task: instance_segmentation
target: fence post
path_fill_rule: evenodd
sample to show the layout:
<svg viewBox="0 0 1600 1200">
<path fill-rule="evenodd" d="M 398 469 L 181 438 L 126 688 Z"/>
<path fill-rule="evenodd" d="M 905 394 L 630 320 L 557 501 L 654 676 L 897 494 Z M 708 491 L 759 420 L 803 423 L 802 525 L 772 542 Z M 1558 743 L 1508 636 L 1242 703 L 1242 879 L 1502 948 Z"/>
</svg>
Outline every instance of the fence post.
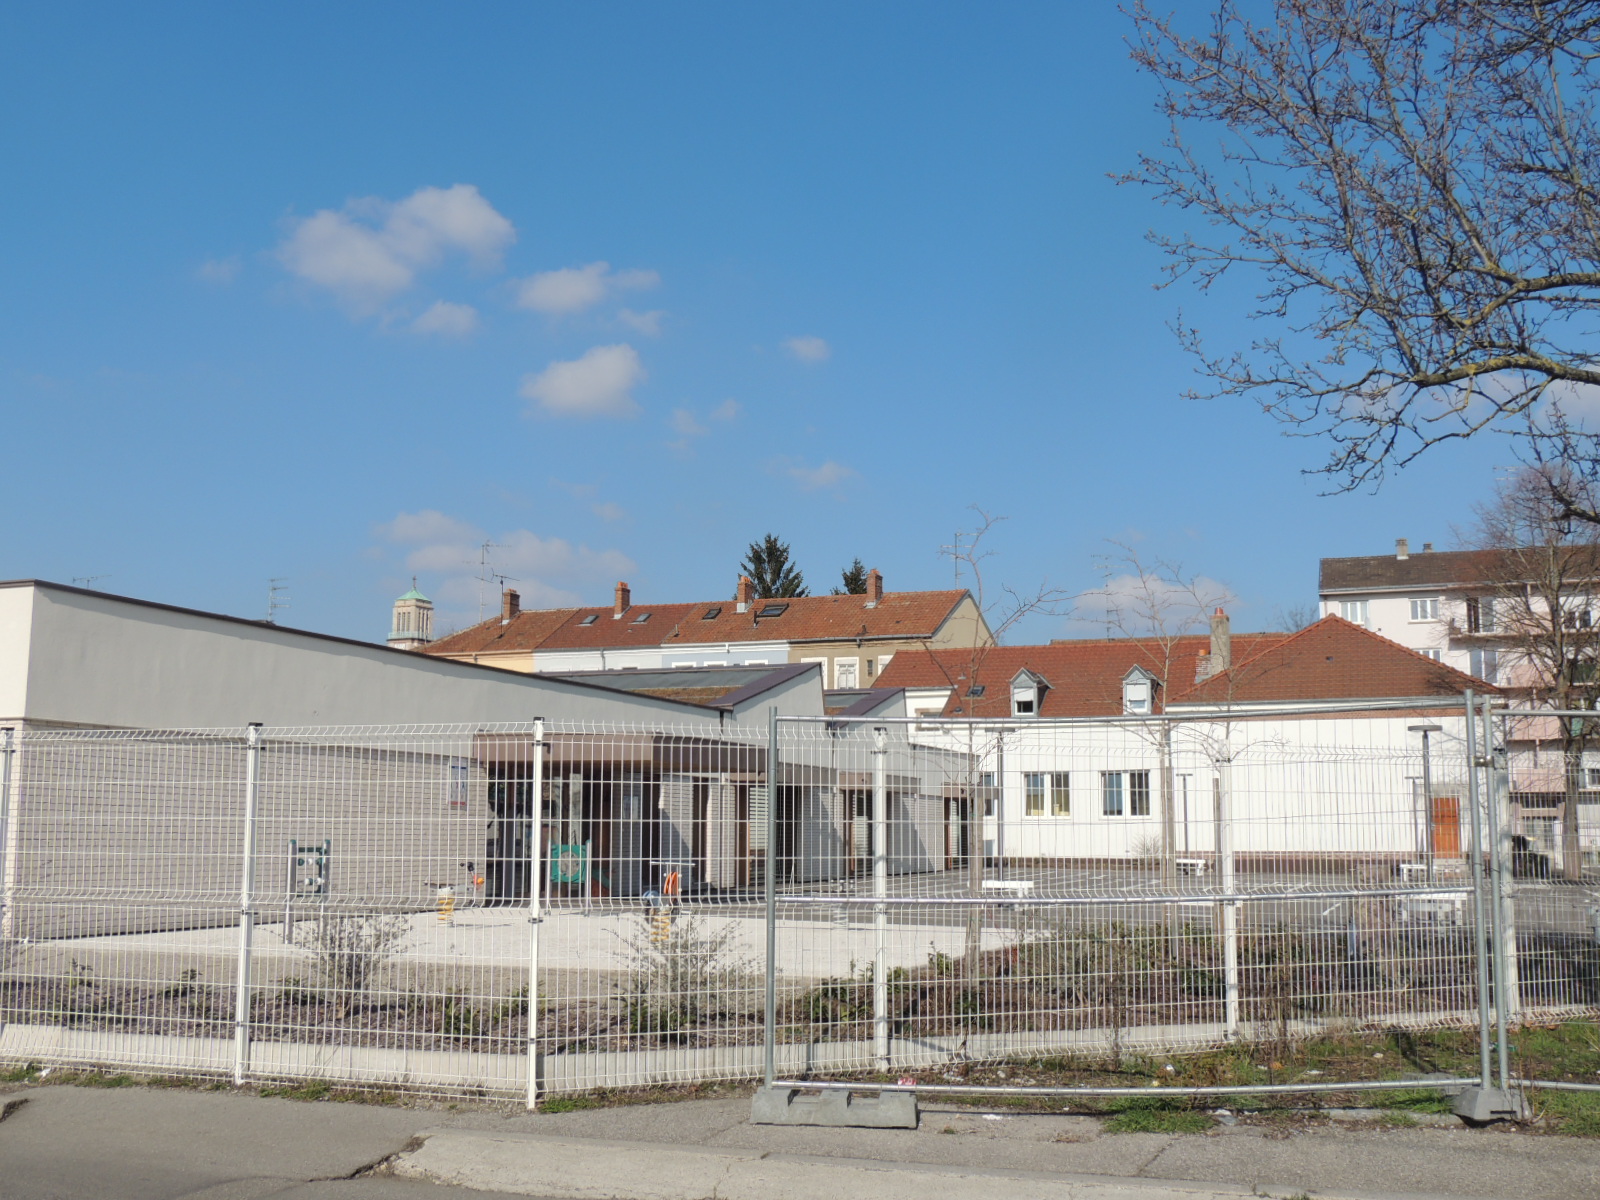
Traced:
<svg viewBox="0 0 1600 1200">
<path fill-rule="evenodd" d="M 1512 860 L 1512 830 L 1509 808 L 1509 787 L 1500 786 L 1506 781 L 1503 758 L 1493 743 L 1489 696 L 1480 699 L 1484 763 L 1487 768 L 1488 810 L 1491 815 L 1491 871 L 1493 906 L 1494 968 L 1498 1085 L 1502 1090 L 1509 1087 L 1509 1066 L 1508 1023 L 1515 1020 L 1518 1003 L 1516 929 L 1514 911 L 1514 887 L 1506 877 Z"/>
<path fill-rule="evenodd" d="M 251 1002 L 252 944 L 254 920 L 253 900 L 256 846 L 256 825 L 260 783 L 261 723 L 252 721 L 246 728 L 246 749 L 245 803 L 240 892 L 239 938 L 234 1021 L 235 1036 L 233 1078 L 236 1087 L 244 1083 L 249 1067 L 249 1025 Z"/>
<path fill-rule="evenodd" d="M 1225 1034 L 1230 1039 L 1238 1038 L 1240 1029 L 1239 909 L 1236 901 L 1227 899 L 1222 906 L 1225 996 Z M 1225 749 L 1225 757 L 1217 764 L 1216 831 L 1219 883 L 1224 896 L 1232 896 L 1235 889 L 1235 865 L 1232 847 L 1231 804 L 1231 747 Z"/>
<path fill-rule="evenodd" d="M 1485 898 L 1483 862 L 1483 817 L 1479 789 L 1479 763 L 1475 700 L 1472 690 L 1465 692 L 1468 805 L 1471 815 L 1471 866 L 1475 929 L 1475 952 L 1479 1017 L 1480 1088 L 1487 1089 L 1492 1086 L 1490 1055 L 1491 1036 L 1489 1003 L 1490 973 L 1488 957 L 1488 940 L 1492 935 L 1487 917 Z"/>
<path fill-rule="evenodd" d="M 774 706 L 768 709 L 768 739 L 766 773 L 767 796 L 766 811 L 766 837 L 764 883 L 766 953 L 765 958 L 763 1041 L 763 1074 L 765 1087 L 773 1087 L 776 1078 L 775 1045 L 777 1011 L 776 994 L 776 815 L 778 804 L 778 709 Z"/>
<path fill-rule="evenodd" d="M 526 1036 L 527 1082 L 526 1105 L 529 1110 L 537 1108 L 542 1064 L 538 1043 L 540 934 L 543 921 L 542 907 L 543 865 L 542 829 L 545 739 L 544 718 L 536 718 L 534 722 L 530 811 L 530 836 L 525 839 L 525 849 L 529 857 L 529 963 Z"/>
<path fill-rule="evenodd" d="M 0 730 L 0 942 L 11 936 L 13 920 L 9 910 L 9 900 L 14 878 L 10 857 L 12 843 L 10 835 L 12 805 L 11 798 L 11 786 L 15 748 L 15 729 L 7 727 Z"/>
<path fill-rule="evenodd" d="M 874 898 L 879 902 L 874 905 L 873 1007 L 875 1056 L 881 1069 L 887 1070 L 890 1064 L 890 1055 L 886 955 L 888 927 L 887 906 L 882 902 L 887 895 L 887 729 L 877 726 L 873 731 L 873 812 L 872 817 Z"/>
</svg>

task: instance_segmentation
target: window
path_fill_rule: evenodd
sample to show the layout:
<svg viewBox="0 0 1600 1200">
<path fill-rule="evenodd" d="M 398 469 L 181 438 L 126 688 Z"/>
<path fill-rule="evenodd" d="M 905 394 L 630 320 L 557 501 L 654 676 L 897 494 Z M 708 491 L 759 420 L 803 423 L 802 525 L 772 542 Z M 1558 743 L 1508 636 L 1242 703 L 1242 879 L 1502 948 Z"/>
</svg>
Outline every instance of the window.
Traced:
<svg viewBox="0 0 1600 1200">
<path fill-rule="evenodd" d="M 1468 597 L 1466 601 L 1467 633 L 1485 633 L 1494 632 L 1495 626 L 1494 597 Z"/>
<path fill-rule="evenodd" d="M 787 603 L 770 603 L 763 606 L 756 614 L 758 618 L 767 618 L 779 616 L 785 612 L 789 606 Z"/>
<path fill-rule="evenodd" d="M 1424 649 L 1418 652 L 1435 662 L 1442 662 L 1442 651 L 1438 649 Z"/>
<path fill-rule="evenodd" d="M 1151 711 L 1151 700 L 1152 688 L 1150 679 L 1141 673 L 1136 676 L 1125 680 L 1123 685 L 1124 701 L 1124 713 L 1147 716 Z"/>
<path fill-rule="evenodd" d="M 1492 683 L 1496 682 L 1497 666 L 1497 652 L 1493 650 L 1487 650 L 1475 648 L 1469 651 L 1469 673 L 1487 682 Z"/>
<path fill-rule="evenodd" d="M 867 677 L 870 678 L 874 676 L 875 672 L 875 664 L 873 658 L 868 658 L 864 660 Z"/>
<path fill-rule="evenodd" d="M 881 672 L 887 669 L 894 655 L 892 654 L 879 655 L 878 662 L 878 669 Z"/>
<path fill-rule="evenodd" d="M 715 606 L 706 610 L 702 615 L 701 620 L 712 620 L 718 617 L 722 610 L 721 606 Z"/>
<path fill-rule="evenodd" d="M 973 698 L 982 698 L 986 689 L 986 685 L 978 684 L 968 688 L 967 695 Z"/>
<path fill-rule="evenodd" d="M 1426 598 L 1410 598 L 1410 619 L 1413 622 L 1430 621 L 1439 620 L 1439 602 L 1436 596 Z"/>
<path fill-rule="evenodd" d="M 993 816 L 995 811 L 995 773 L 991 772 L 980 773 L 978 780 L 978 786 L 984 802 L 984 813 L 986 817 Z"/>
<path fill-rule="evenodd" d="M 596 622 L 598 618 L 597 614 L 591 614 L 586 616 L 579 622 L 580 626 L 587 626 L 592 625 Z"/>
<path fill-rule="evenodd" d="M 1102 815 L 1114 817 L 1130 816 L 1135 817 L 1149 817 L 1151 810 L 1150 775 L 1149 770 L 1102 772 Z"/>
<path fill-rule="evenodd" d="M 1124 815 L 1124 777 L 1122 772 L 1102 772 L 1102 785 L 1103 815 L 1119 817 Z"/>
<path fill-rule="evenodd" d="M 1035 716 L 1035 694 L 1031 692 L 1014 694 L 1013 699 L 1013 715 L 1020 716 Z"/>
<path fill-rule="evenodd" d="M 1070 799 L 1069 776 L 1068 772 L 1055 772 L 1050 775 L 1051 799 L 1051 815 L 1058 817 L 1070 816 Z"/>
<path fill-rule="evenodd" d="M 1563 615 L 1563 625 L 1568 629 L 1590 629 L 1593 624 L 1593 616 L 1588 607 L 1565 609 Z"/>
<path fill-rule="evenodd" d="M 649 620 L 652 613 L 648 612 L 645 612 L 640 614 L 633 619 L 632 624 L 642 624 Z"/>
<path fill-rule="evenodd" d="M 1368 602 L 1363 600 L 1358 601 L 1348 600 L 1340 602 L 1340 615 L 1346 620 L 1361 626 L 1366 626 L 1368 622 Z"/>
<path fill-rule="evenodd" d="M 1024 815 L 1037 817 L 1045 815 L 1047 776 L 1043 773 L 1025 773 L 1023 777 L 1024 781 Z"/>
<path fill-rule="evenodd" d="M 858 670 L 859 660 L 855 658 L 839 658 L 834 661 L 835 687 L 840 689 L 849 688 L 854 688 L 858 686 Z"/>
<path fill-rule="evenodd" d="M 1600 768 L 1589 767 L 1584 769 L 1583 787 L 1586 789 L 1600 789 Z"/>
</svg>

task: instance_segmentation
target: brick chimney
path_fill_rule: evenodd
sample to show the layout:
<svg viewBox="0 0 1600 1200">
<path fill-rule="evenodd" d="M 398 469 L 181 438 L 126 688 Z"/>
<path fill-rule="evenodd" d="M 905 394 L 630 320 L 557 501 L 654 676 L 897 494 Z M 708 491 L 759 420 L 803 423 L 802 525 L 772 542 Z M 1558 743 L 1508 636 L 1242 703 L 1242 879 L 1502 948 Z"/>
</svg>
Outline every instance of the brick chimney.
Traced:
<svg viewBox="0 0 1600 1200">
<path fill-rule="evenodd" d="M 1231 669 L 1231 623 L 1229 617 L 1222 608 L 1218 606 L 1210 620 L 1210 654 L 1209 673 L 1213 675 Z"/>
<path fill-rule="evenodd" d="M 868 572 L 866 584 L 866 607 L 876 607 L 883 597 L 884 592 L 882 574 L 875 568 Z"/>
<path fill-rule="evenodd" d="M 618 619 L 622 618 L 631 605 L 631 589 L 625 581 L 619 581 L 616 586 L 615 591 L 614 609 L 613 618 Z"/>
<path fill-rule="evenodd" d="M 748 612 L 752 598 L 753 586 L 748 576 L 740 575 L 736 591 L 736 611 L 740 613 Z"/>
<path fill-rule="evenodd" d="M 508 623 L 520 613 L 520 595 L 515 589 L 505 589 L 502 596 L 502 611 L 501 618 L 502 624 Z"/>
<path fill-rule="evenodd" d="M 1407 538 L 1398 538 L 1396 541 L 1396 556 L 1397 560 L 1407 560 L 1409 557 L 1409 542 Z"/>
</svg>

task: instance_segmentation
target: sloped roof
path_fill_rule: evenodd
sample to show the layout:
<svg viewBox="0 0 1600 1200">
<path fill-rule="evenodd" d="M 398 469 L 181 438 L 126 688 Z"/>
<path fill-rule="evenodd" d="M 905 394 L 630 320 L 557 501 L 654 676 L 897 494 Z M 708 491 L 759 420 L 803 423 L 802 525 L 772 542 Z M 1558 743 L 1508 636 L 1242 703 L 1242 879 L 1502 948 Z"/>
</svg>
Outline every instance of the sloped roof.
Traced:
<svg viewBox="0 0 1600 1200">
<path fill-rule="evenodd" d="M 567 650 L 658 646 L 694 606 L 686 604 L 635 604 L 616 617 L 614 606 L 577 609 L 570 617 L 551 632 L 539 648 L 545 650 Z M 589 624 L 582 623 L 589 615 L 597 618 Z"/>
<path fill-rule="evenodd" d="M 1193 685 L 1202 658 L 1210 654 L 1209 635 L 1178 638 L 1169 647 L 1154 639 L 1102 639 L 1053 642 L 1047 645 L 994 647 L 986 650 L 917 651 L 897 654 L 875 681 L 879 687 L 922 688 L 959 686 L 945 707 L 946 716 L 1010 717 L 1010 682 L 1024 668 L 1048 684 L 1040 698 L 1038 716 L 1108 716 L 1122 713 L 1122 679 L 1133 666 L 1141 666 L 1159 680 L 1173 680 L 1172 691 Z M 1290 635 L 1278 634 L 1234 634 L 1231 647 L 1235 658 L 1256 653 L 1267 644 L 1283 641 Z M 982 696 L 970 696 L 969 688 L 975 683 L 983 688 Z M 966 678 L 976 666 L 975 679 Z"/>
<path fill-rule="evenodd" d="M 1156 640 L 1124 639 L 1051 643 L 1044 646 L 997 647 L 977 656 L 976 679 L 966 679 L 975 657 L 971 651 L 912 652 L 897 655 L 876 681 L 880 687 L 955 687 L 944 708 L 944 715 L 999 717 L 1010 716 L 1010 680 L 1026 668 L 1048 681 L 1037 714 L 1042 717 L 1114 716 L 1122 713 L 1122 679 L 1132 667 L 1141 666 L 1162 681 L 1157 710 L 1188 704 L 1250 703 L 1399 698 L 1460 694 L 1466 688 L 1493 693 L 1491 686 L 1338 617 L 1327 617 L 1293 635 L 1282 633 L 1234 634 L 1231 639 L 1234 668 L 1197 683 L 1201 660 L 1210 654 L 1210 638 L 1203 635 L 1181 638 L 1168 649 Z M 981 696 L 971 696 L 973 682 L 984 688 Z"/>
<path fill-rule="evenodd" d="M 1600 548 L 1579 542 L 1500 549 L 1486 549 L 1440 552 L 1424 552 L 1400 559 L 1393 555 L 1322 559 L 1320 566 L 1320 591 L 1329 592 L 1482 585 L 1542 578 L 1548 574 L 1551 562 L 1559 564 L 1559 574 L 1568 579 L 1600 576 Z"/>
<path fill-rule="evenodd" d="M 752 601 L 747 612 L 738 613 L 732 600 L 692 605 L 674 635 L 663 643 L 667 647 L 707 642 L 798 641 L 929 638 L 934 635 L 969 593 L 958 590 L 885 593 L 875 607 L 868 607 L 868 596 L 861 594 Z M 765 606 L 785 604 L 783 613 L 769 617 L 758 616 Z M 708 616 L 713 609 L 721 609 L 715 616 Z"/>
<path fill-rule="evenodd" d="M 1282 641 L 1236 663 L 1233 668 L 1168 698 L 1168 703 L 1251 703 L 1460 695 L 1467 687 L 1479 692 L 1497 692 L 1493 686 L 1336 616 L 1328 616 Z"/>
<path fill-rule="evenodd" d="M 538 647 L 556 629 L 581 610 L 576 609 L 524 610 L 504 624 L 498 616 L 433 642 L 422 648 L 423 653 L 448 656 L 462 654 L 530 651 Z"/>
</svg>

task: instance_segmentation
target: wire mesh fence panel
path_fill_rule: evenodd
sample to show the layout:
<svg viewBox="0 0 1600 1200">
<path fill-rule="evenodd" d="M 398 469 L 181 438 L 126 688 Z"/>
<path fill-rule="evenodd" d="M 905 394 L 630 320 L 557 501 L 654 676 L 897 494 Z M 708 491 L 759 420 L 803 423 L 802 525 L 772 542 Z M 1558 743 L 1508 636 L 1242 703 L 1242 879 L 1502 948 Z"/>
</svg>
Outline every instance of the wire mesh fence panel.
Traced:
<svg viewBox="0 0 1600 1200">
<path fill-rule="evenodd" d="M 1516 1015 L 1532 1020 L 1600 1016 L 1600 769 L 1589 767 L 1593 714 L 1510 712 L 1493 723 L 1498 762 L 1504 764 L 1490 797 L 1505 896 L 1504 919 L 1506 941 L 1517 948 L 1510 972 L 1516 983 Z"/>
<path fill-rule="evenodd" d="M 1194 1049 L 1240 1039 L 1289 1041 L 1338 1024 L 1470 1025 L 1478 1002 L 1462 718 L 1437 716 L 1429 753 L 1402 719 L 1291 715 L 1268 719 L 1011 723 L 787 721 L 763 728 L 608 727 L 565 723 L 170 733 L 29 730 L 17 737 L 0 873 L 5 1058 L 507 1096 L 759 1076 L 770 1048 L 776 1072 L 805 1076 L 1055 1052 Z"/>
<path fill-rule="evenodd" d="M 1423 777 L 1436 797 L 1465 795 L 1464 721 L 1459 713 L 1438 718 L 1426 774 L 1420 742 L 1402 717 L 1309 715 L 1176 721 L 785 723 L 778 784 L 777 1073 L 878 1070 L 1029 1055 L 1196 1049 L 1240 1039 L 1289 1043 L 1329 1029 L 1359 1026 L 1466 1027 L 1476 1024 L 1478 999 L 1466 806 L 1427 805 Z"/>
<path fill-rule="evenodd" d="M 31 731 L 13 742 L 9 801 L 0 856 L 0 1054 L 25 1061 L 99 1064 L 159 1071 L 221 1073 L 230 1068 L 239 892 L 244 746 L 241 731 L 173 734 L 82 731 Z"/>
</svg>

